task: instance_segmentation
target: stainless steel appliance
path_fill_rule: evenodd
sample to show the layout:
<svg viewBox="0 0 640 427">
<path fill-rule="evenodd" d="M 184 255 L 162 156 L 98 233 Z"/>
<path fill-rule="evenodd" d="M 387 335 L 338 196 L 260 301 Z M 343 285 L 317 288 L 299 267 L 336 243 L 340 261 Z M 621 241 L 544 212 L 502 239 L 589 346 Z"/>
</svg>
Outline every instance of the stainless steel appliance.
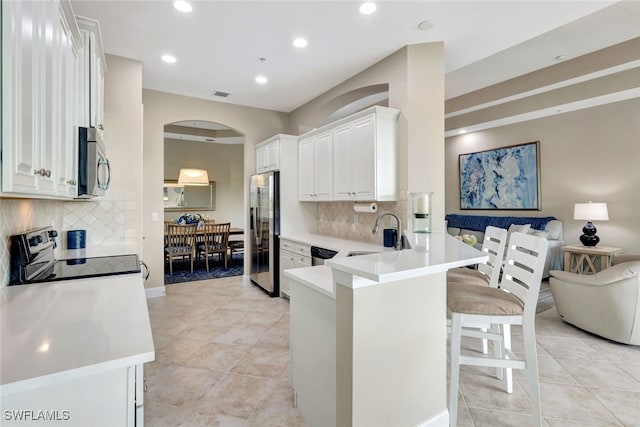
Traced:
<svg viewBox="0 0 640 427">
<path fill-rule="evenodd" d="M 46 282 L 123 274 L 140 273 L 140 262 L 137 255 L 133 254 L 101 257 L 78 258 L 59 260 L 55 260 L 54 251 L 58 234 L 51 226 L 28 231 L 17 235 L 11 236 L 10 241 L 10 285 L 15 285 Z"/>
<path fill-rule="evenodd" d="M 105 148 L 98 132 L 92 127 L 79 127 L 78 166 L 78 198 L 90 198 L 103 195 L 108 188 L 111 178 L 111 170 L 110 165 L 105 153 Z"/>
<path fill-rule="evenodd" d="M 251 176 L 250 197 L 250 230 L 249 241 L 250 245 L 249 252 L 251 257 L 250 270 L 250 277 L 251 281 L 262 288 L 271 296 L 279 296 L 279 256 L 280 213 L 279 198 L 279 172 L 268 172 Z"/>
<path fill-rule="evenodd" d="M 338 252 L 333 250 L 323 248 L 315 246 L 311 246 L 310 250 L 312 259 L 312 266 L 320 265 L 324 265 L 324 260 L 333 258 Z"/>
</svg>

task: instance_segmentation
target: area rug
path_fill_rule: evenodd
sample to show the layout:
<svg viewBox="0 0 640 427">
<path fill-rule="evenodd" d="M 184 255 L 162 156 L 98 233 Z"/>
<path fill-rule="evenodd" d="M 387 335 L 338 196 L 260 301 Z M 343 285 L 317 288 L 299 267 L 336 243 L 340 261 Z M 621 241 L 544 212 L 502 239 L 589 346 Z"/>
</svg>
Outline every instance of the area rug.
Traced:
<svg viewBox="0 0 640 427">
<path fill-rule="evenodd" d="M 192 274 L 190 271 L 190 262 L 187 260 L 183 261 L 179 260 L 174 260 L 173 267 L 173 275 L 169 275 L 169 264 L 165 261 L 165 270 L 164 281 L 165 285 L 187 282 L 243 275 L 243 253 L 235 253 L 232 260 L 228 258 L 228 269 L 224 268 L 223 262 L 215 260 L 209 262 L 209 271 L 208 273 L 203 259 L 194 263 L 194 270 Z"/>
<path fill-rule="evenodd" d="M 555 305 L 552 294 L 549 284 L 548 280 L 544 280 L 541 284 L 536 311 L 538 313 L 545 311 L 551 308 Z"/>
</svg>

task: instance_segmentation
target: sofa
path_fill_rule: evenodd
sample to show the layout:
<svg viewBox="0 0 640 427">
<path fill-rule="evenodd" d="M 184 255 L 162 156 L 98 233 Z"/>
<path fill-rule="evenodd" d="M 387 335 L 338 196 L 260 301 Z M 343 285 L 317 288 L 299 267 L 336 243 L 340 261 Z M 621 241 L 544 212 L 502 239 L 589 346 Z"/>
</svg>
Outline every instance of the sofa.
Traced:
<svg viewBox="0 0 640 427">
<path fill-rule="evenodd" d="M 485 227 L 492 226 L 507 229 L 510 233 L 516 231 L 544 237 L 548 240 L 549 245 L 542 277 L 547 278 L 551 270 L 563 270 L 563 256 L 560 249 L 565 243 L 563 239 L 563 223 L 554 217 L 526 217 L 447 214 L 445 218 L 448 233 L 453 236 L 474 235 L 477 241 L 473 246 L 481 250 Z"/>
<path fill-rule="evenodd" d="M 612 266 L 594 274 L 587 275 L 552 270 L 549 282 L 558 314 L 566 322 L 595 334 L 620 343 L 635 345 L 640 345 L 640 255 L 622 255 L 614 257 Z"/>
</svg>

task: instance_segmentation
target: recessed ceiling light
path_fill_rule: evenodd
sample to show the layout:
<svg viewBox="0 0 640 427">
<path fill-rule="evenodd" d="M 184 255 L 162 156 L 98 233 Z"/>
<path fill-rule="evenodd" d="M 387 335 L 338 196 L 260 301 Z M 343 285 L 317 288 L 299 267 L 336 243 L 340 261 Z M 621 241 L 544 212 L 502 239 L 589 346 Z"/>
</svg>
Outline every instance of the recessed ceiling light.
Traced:
<svg viewBox="0 0 640 427">
<path fill-rule="evenodd" d="M 167 54 L 166 54 L 162 56 L 162 60 L 167 63 L 174 63 L 176 62 L 176 58 L 174 56 Z"/>
<path fill-rule="evenodd" d="M 181 12 L 187 13 L 192 11 L 193 7 L 190 3 L 184 0 L 177 0 L 173 2 L 173 4 L 174 8 Z"/>
<path fill-rule="evenodd" d="M 261 84 L 266 84 L 268 80 L 265 76 L 259 75 L 255 78 L 256 83 Z"/>
<path fill-rule="evenodd" d="M 308 44 L 307 40 L 303 38 L 295 38 L 292 43 L 295 47 L 302 48 L 306 47 Z"/>
<path fill-rule="evenodd" d="M 375 12 L 377 7 L 375 3 L 373 2 L 365 2 L 360 5 L 359 10 L 360 13 L 366 15 L 371 14 Z"/>
<path fill-rule="evenodd" d="M 557 61 L 562 61 L 566 59 L 567 59 L 567 55 L 561 54 L 556 56 L 553 58 Z"/>
</svg>

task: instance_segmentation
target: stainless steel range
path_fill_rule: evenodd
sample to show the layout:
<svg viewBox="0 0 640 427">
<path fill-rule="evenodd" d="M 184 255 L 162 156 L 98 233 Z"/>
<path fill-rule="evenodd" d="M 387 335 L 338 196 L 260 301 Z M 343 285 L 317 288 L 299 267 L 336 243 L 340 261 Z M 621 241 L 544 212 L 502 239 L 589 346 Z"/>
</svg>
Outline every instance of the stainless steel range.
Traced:
<svg viewBox="0 0 640 427">
<path fill-rule="evenodd" d="M 25 284 L 105 276 L 135 273 L 140 273 L 140 264 L 137 254 L 132 254 L 100 257 L 78 258 L 56 260 L 54 254 L 58 232 L 51 227 L 43 227 L 12 236 L 10 240 L 10 285 Z"/>
</svg>

